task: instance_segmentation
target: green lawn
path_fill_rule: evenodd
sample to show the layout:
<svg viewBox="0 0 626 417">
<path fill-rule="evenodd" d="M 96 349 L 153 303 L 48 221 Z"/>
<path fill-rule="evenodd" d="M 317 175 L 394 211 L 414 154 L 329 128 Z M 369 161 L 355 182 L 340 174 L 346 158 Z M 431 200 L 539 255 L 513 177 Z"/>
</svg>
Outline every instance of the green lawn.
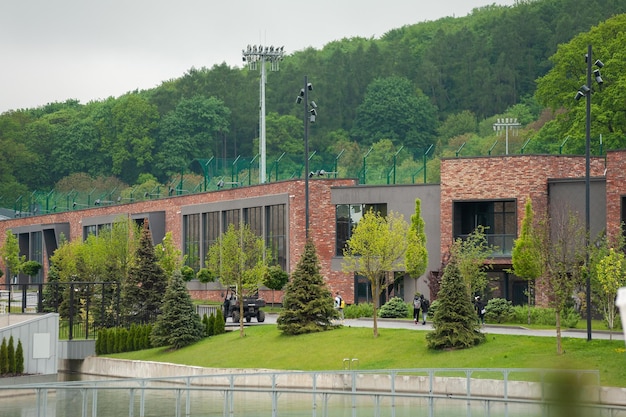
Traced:
<svg viewBox="0 0 626 417">
<path fill-rule="evenodd" d="M 562 356 L 556 355 L 556 342 L 554 337 L 537 337 L 487 334 L 487 342 L 471 349 L 450 351 L 432 351 L 427 348 L 425 338 L 427 332 L 402 329 L 379 329 L 379 338 L 373 338 L 372 328 L 345 327 L 326 332 L 296 336 L 286 336 L 281 334 L 274 325 L 246 327 L 246 337 L 240 338 L 238 330 L 205 339 L 193 345 L 176 351 L 160 348 L 107 356 L 118 358 L 172 363 L 205 367 L 230 368 L 257 368 L 280 370 L 343 370 L 343 359 L 356 358 L 360 369 L 450 368 L 539 368 L 580 369 L 600 370 L 601 385 L 626 387 L 626 349 L 623 341 L 592 340 L 569 338 L 562 339 L 565 352 Z"/>
</svg>

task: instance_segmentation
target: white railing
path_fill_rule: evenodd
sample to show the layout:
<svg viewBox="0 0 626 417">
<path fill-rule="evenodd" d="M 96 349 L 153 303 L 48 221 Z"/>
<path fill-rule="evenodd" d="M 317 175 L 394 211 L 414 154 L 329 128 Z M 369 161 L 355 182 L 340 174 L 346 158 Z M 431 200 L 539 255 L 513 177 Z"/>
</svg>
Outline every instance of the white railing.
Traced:
<svg viewBox="0 0 626 417">
<path fill-rule="evenodd" d="M 93 380 L 0 387 L 0 415 L 35 415 L 39 417 L 74 416 L 108 417 L 205 416 L 209 415 L 270 417 L 287 416 L 349 416 L 402 417 L 446 415 L 491 416 L 526 415 L 530 416 L 555 415 L 556 410 L 574 406 L 581 415 L 594 415 L 626 416 L 626 406 L 599 403 L 599 373 L 595 371 L 559 371 L 520 369 L 407 369 L 399 370 L 313 372 L 278 372 L 236 373 L 180 377 L 112 380 Z"/>
</svg>

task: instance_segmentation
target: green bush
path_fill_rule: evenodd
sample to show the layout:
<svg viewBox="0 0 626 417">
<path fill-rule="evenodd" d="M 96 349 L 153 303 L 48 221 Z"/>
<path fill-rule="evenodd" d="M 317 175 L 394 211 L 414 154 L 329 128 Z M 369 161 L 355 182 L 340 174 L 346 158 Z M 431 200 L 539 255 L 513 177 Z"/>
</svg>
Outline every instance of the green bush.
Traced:
<svg viewBox="0 0 626 417">
<path fill-rule="evenodd" d="M 369 318 L 373 317 L 373 303 L 360 303 L 356 304 L 347 305 L 344 311 L 344 317 L 346 318 L 355 319 L 363 317 L 369 317 Z"/>
<path fill-rule="evenodd" d="M 8 366 L 8 373 L 10 374 L 14 374 L 15 372 L 15 365 L 16 367 L 15 359 L 15 355 L 14 340 L 12 334 L 9 339 L 7 350 Z"/>
<path fill-rule="evenodd" d="M 23 347 L 20 339 L 18 339 L 18 342 L 15 355 L 15 359 L 16 363 L 15 370 L 16 374 L 23 374 L 24 372 L 24 358 Z"/>
<path fill-rule="evenodd" d="M 6 338 L 3 338 L 2 343 L 0 346 L 0 374 L 7 374 L 9 366 L 8 365 L 8 354 L 7 343 Z"/>
<path fill-rule="evenodd" d="M 533 324 L 549 326 L 556 326 L 556 316 L 554 308 L 532 307 L 530 309 L 530 323 Z M 580 315 L 574 308 L 570 307 L 563 312 L 561 319 L 561 326 L 568 328 L 575 328 L 580 319 Z M 514 306 L 509 321 L 510 323 L 524 324 L 528 324 L 528 306 Z"/>
<path fill-rule="evenodd" d="M 494 298 L 489 300 L 485 308 L 486 311 L 485 316 L 485 321 L 492 323 L 502 323 L 510 321 L 510 318 L 513 314 L 513 307 L 511 302 L 505 299 L 501 298 Z"/>
<path fill-rule="evenodd" d="M 403 299 L 399 297 L 393 297 L 380 308 L 378 312 L 378 316 L 382 318 L 407 318 L 409 314 L 409 307 L 407 303 L 405 303 Z"/>
</svg>

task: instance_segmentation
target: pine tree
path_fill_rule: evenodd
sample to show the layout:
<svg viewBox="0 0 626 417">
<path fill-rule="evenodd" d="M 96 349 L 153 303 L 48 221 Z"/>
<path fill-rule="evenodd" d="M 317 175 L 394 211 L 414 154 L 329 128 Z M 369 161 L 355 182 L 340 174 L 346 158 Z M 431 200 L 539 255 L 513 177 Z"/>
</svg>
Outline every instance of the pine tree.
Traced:
<svg viewBox="0 0 626 417">
<path fill-rule="evenodd" d="M 163 298 L 167 285 L 167 278 L 163 270 L 158 264 L 147 219 L 143 227 L 138 248 L 135 254 L 136 263 L 129 270 L 128 278 L 124 286 L 123 303 L 126 310 L 126 317 L 130 323 L 134 322 L 145 323 L 153 321 L 161 310 Z"/>
<path fill-rule="evenodd" d="M 7 349 L 8 369 L 8 373 L 10 374 L 14 374 L 15 372 L 15 350 L 14 339 L 12 335 L 11 334 L 8 344 Z"/>
<path fill-rule="evenodd" d="M 201 339 L 204 334 L 204 330 L 201 319 L 195 311 L 192 301 L 187 291 L 181 272 L 177 270 L 173 274 L 164 296 L 162 312 L 158 317 L 151 334 L 151 341 L 156 346 L 169 346 L 178 349 L 191 344 Z"/>
<path fill-rule="evenodd" d="M 8 354 L 7 343 L 6 338 L 3 338 L 2 343 L 0 346 L 0 375 L 4 375 L 8 373 Z"/>
<path fill-rule="evenodd" d="M 332 295 L 320 273 L 320 265 L 313 242 L 308 239 L 304 252 L 291 276 L 291 280 L 286 286 L 283 301 L 283 307 L 277 321 L 277 326 L 279 330 L 288 335 L 295 335 L 323 331 L 332 328 L 331 319 L 337 318 L 337 313 L 333 306 L 333 300 Z"/>
<path fill-rule="evenodd" d="M 19 375 L 24 373 L 24 358 L 23 347 L 20 339 L 18 339 L 18 342 L 16 350 L 15 359 L 16 362 L 15 373 Z"/>
<path fill-rule="evenodd" d="M 434 331 L 425 336 L 430 349 L 458 349 L 469 348 L 484 341 L 486 337 L 480 331 L 480 327 L 464 281 L 461 276 L 458 266 L 453 258 L 446 266 L 443 276 L 440 290 L 437 296 L 438 304 L 433 321 Z"/>
</svg>

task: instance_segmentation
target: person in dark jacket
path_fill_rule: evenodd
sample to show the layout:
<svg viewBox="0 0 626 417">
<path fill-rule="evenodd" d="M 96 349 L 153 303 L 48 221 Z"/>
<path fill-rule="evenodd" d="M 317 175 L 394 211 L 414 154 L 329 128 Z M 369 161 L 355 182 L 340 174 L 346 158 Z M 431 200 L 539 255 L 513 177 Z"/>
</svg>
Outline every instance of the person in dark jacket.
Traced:
<svg viewBox="0 0 626 417">
<path fill-rule="evenodd" d="M 475 308 L 479 321 L 480 325 L 484 325 L 484 320 L 486 311 L 485 308 L 485 304 L 482 300 L 480 296 L 476 296 L 474 304 Z"/>
<path fill-rule="evenodd" d="M 421 302 L 422 320 L 423 318 L 422 324 L 425 325 L 430 303 L 428 299 L 425 298 L 423 294 L 421 294 L 420 297 Z"/>
</svg>

